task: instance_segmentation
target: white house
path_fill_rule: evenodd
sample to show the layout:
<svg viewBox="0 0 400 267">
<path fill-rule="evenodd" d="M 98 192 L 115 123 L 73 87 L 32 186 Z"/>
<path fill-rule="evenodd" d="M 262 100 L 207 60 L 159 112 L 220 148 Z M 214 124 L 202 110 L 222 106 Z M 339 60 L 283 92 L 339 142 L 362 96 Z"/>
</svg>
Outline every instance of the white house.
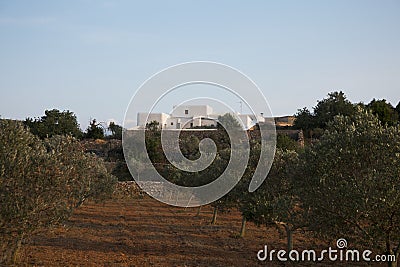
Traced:
<svg viewBox="0 0 400 267">
<path fill-rule="evenodd" d="M 159 122 L 162 127 L 167 123 L 167 119 L 171 116 L 169 114 L 163 113 L 149 113 L 151 114 L 145 113 L 138 113 L 137 118 L 137 125 L 140 126 L 144 126 L 149 122 L 155 121 Z"/>
<path fill-rule="evenodd" d="M 196 127 L 215 126 L 217 125 L 217 121 L 219 116 L 224 114 L 214 114 L 212 107 L 205 105 L 181 105 L 174 108 L 171 114 L 161 113 L 138 113 L 137 119 L 137 123 L 138 127 L 145 127 L 146 124 L 152 121 L 157 121 L 163 129 L 184 129 Z M 249 129 L 255 125 L 257 121 L 264 122 L 264 117 L 259 115 L 256 116 L 252 115 L 240 114 L 236 114 L 241 121 L 245 130 Z"/>
<path fill-rule="evenodd" d="M 171 116 L 174 117 L 181 117 L 185 118 L 202 117 L 200 116 L 206 117 L 211 116 L 213 113 L 213 108 L 207 105 L 181 105 L 179 106 L 174 106 Z"/>
</svg>

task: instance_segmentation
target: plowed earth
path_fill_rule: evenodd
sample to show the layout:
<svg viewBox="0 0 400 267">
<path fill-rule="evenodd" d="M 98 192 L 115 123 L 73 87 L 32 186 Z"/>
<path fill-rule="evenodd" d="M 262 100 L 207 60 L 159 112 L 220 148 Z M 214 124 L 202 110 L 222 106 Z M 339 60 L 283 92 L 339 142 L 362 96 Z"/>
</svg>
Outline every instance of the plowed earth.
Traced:
<svg viewBox="0 0 400 267">
<path fill-rule="evenodd" d="M 243 239 L 238 236 L 241 224 L 241 217 L 239 212 L 219 213 L 216 225 L 211 225 L 212 207 L 203 207 L 201 213 L 197 216 L 197 208 L 181 208 L 169 206 L 147 197 L 137 199 L 116 199 L 100 204 L 90 202 L 77 209 L 73 216 L 62 226 L 34 237 L 31 244 L 27 245 L 25 251 L 25 265 L 30 266 L 261 266 L 311 266 L 317 264 L 308 262 L 283 263 L 276 260 L 272 262 L 268 261 L 260 262 L 257 258 L 257 252 L 266 245 L 271 249 L 279 250 L 285 248 L 285 237 L 274 227 L 258 227 L 248 221 L 246 229 L 246 235 Z M 328 244 L 323 243 L 313 238 L 307 233 L 294 233 L 294 248 L 298 250 L 309 249 L 327 248 Z M 339 262 L 326 262 L 318 266 L 337 266 Z M 341 266 L 357 265 L 348 263 Z"/>
</svg>

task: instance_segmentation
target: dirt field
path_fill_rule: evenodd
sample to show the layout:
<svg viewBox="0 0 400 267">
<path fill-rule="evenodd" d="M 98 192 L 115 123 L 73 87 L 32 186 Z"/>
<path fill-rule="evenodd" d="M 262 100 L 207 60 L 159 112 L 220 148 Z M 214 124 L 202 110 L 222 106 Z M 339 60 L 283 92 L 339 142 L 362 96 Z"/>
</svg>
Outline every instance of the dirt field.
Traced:
<svg viewBox="0 0 400 267">
<path fill-rule="evenodd" d="M 74 215 L 64 226 L 34 238 L 32 245 L 27 246 L 26 252 L 26 265 L 31 266 L 260 266 L 285 266 L 279 262 L 258 262 L 256 253 L 267 244 L 268 248 L 279 249 L 285 249 L 285 239 L 275 228 L 257 227 L 251 223 L 247 223 L 246 238 L 238 238 L 241 222 L 240 213 L 219 214 L 217 225 L 209 225 L 212 215 L 211 207 L 204 207 L 200 216 L 196 216 L 197 208 L 176 208 L 161 203 L 148 197 L 140 199 L 128 200 L 112 200 L 103 204 L 87 203 L 76 211 Z M 322 243 L 317 244 L 304 233 L 295 233 L 294 248 L 299 249 L 307 249 L 321 247 Z M 311 263 L 301 263 L 300 266 L 309 266 Z M 287 266 L 292 266 L 300 264 L 287 264 Z M 338 264 L 328 263 L 333 266 Z"/>
</svg>

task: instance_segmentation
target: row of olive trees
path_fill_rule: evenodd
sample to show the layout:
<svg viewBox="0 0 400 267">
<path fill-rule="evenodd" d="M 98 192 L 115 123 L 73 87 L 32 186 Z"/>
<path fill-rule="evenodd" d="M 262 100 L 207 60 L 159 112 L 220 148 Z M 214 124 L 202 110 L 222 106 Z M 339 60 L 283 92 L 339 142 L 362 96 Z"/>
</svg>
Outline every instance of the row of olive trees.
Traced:
<svg viewBox="0 0 400 267">
<path fill-rule="evenodd" d="M 247 192 L 248 185 L 258 161 L 260 145 L 256 140 L 252 140 L 250 159 L 246 172 L 236 187 L 222 198 L 211 204 L 214 208 L 212 223 L 216 222 L 217 212 L 238 208 L 243 216 L 241 236 L 245 235 L 245 223 L 250 220 L 258 225 L 273 225 L 287 234 L 287 251 L 293 249 L 293 234 L 298 230 L 307 230 L 326 240 L 334 240 L 345 237 L 355 249 L 370 249 L 377 253 L 384 253 L 399 257 L 400 243 L 400 126 L 384 124 L 370 111 L 359 107 L 349 116 L 336 116 L 326 126 L 326 131 L 319 141 L 303 150 L 287 150 L 284 146 L 276 150 L 274 161 L 266 180 L 259 189 L 252 193 Z M 220 151 L 215 161 L 208 170 L 189 175 L 178 172 L 177 180 L 183 179 L 190 186 L 196 185 L 193 181 L 203 184 L 208 182 L 223 171 L 229 160 L 229 148 Z M 397 266 L 395 262 L 388 262 L 389 266 Z"/>
<path fill-rule="evenodd" d="M 225 196 L 212 204 L 214 208 L 212 223 L 216 222 L 218 212 L 238 208 L 243 216 L 241 235 L 245 235 L 245 221 L 252 221 L 259 225 L 273 225 L 286 232 L 288 251 L 293 248 L 293 234 L 298 230 L 307 230 L 327 240 L 333 240 L 344 237 L 356 248 L 368 248 L 377 253 L 387 253 L 399 257 L 400 243 L 400 127 L 383 122 L 368 109 L 359 106 L 350 113 L 326 119 L 325 131 L 319 141 L 303 150 L 288 150 L 286 146 L 280 145 L 276 152 L 275 158 L 267 178 L 260 188 L 252 193 L 248 193 L 248 185 L 258 161 L 261 147 L 257 140 L 250 140 L 251 144 L 250 160 L 245 173 L 237 186 Z M 165 172 L 172 181 L 188 186 L 196 186 L 210 182 L 223 172 L 229 160 L 230 148 L 224 147 L 218 151 L 217 158 L 209 168 L 199 173 L 190 174 L 175 170 Z M 195 158 L 199 155 L 197 149 L 199 140 L 193 137 L 182 140 L 182 150 L 188 158 Z M 394 261 L 388 265 L 397 266 Z"/>
<path fill-rule="evenodd" d="M 242 195 L 239 207 L 245 219 L 260 225 L 275 225 L 285 230 L 287 237 L 287 249 L 291 251 L 293 247 L 292 234 L 299 229 L 310 230 L 318 236 L 329 240 L 333 240 L 343 237 L 350 241 L 351 247 L 372 249 L 376 253 L 385 253 L 399 257 L 400 243 L 400 127 L 383 125 L 376 116 L 362 109 L 358 109 L 352 116 L 337 116 L 327 125 L 327 129 L 320 141 L 299 153 L 277 149 L 273 165 L 264 184 L 255 192 Z M 395 262 L 388 262 L 388 266 L 397 266 Z"/>
<path fill-rule="evenodd" d="M 200 141 L 199 138 L 210 138 L 214 140 L 217 146 L 217 156 L 211 165 L 204 170 L 196 173 L 182 171 L 172 166 L 164 156 L 161 145 L 160 135 L 161 136 L 159 124 L 154 121 L 149 123 L 146 128 L 146 144 L 147 152 L 158 172 L 168 180 L 176 184 L 193 187 L 207 184 L 218 178 L 224 171 L 228 165 L 230 158 L 230 139 L 226 129 L 221 125 L 224 124 L 226 128 L 242 131 L 240 124 L 230 113 L 218 117 L 219 124 L 214 131 L 206 131 L 196 135 L 192 132 L 191 135 L 181 135 L 179 143 L 181 151 L 186 158 L 193 160 L 200 157 L 199 145 Z M 254 171 L 257 166 L 261 147 L 260 140 L 254 138 L 249 140 L 251 149 L 250 154 L 250 160 L 244 175 L 240 182 L 231 192 L 220 199 L 212 203 L 213 211 L 212 224 L 216 224 L 218 215 L 221 211 L 223 213 L 239 207 L 243 203 L 244 195 L 247 191 L 248 184 Z M 283 134 L 277 134 L 277 148 L 299 150 L 300 146 L 292 139 L 288 136 Z M 137 171 L 134 175 L 139 176 L 146 172 L 146 168 L 140 164 L 140 160 L 130 163 L 135 166 Z M 244 216 L 241 234 L 244 236 L 246 219 Z M 132 155 L 132 158 L 136 158 L 141 155 Z M 201 207 L 198 208 L 200 213 Z"/>
<path fill-rule="evenodd" d="M 51 138 L 42 140 L 31 133 L 21 123 L 8 120 L 0 120 L 0 253 L 0 265 L 4 264 L 9 265 L 14 264 L 19 260 L 21 245 L 28 241 L 31 236 L 39 231 L 57 224 L 68 218 L 73 209 L 81 205 L 86 199 L 91 198 L 97 200 L 102 200 L 111 196 L 116 179 L 108 173 L 102 161 L 93 155 L 85 153 L 78 141 L 72 137 L 64 136 L 55 136 Z"/>
</svg>

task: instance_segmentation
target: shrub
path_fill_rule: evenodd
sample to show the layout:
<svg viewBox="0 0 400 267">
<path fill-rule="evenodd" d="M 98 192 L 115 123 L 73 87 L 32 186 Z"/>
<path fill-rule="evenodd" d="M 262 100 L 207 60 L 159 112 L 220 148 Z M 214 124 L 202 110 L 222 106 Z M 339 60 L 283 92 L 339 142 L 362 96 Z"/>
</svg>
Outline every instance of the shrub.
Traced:
<svg viewBox="0 0 400 267">
<path fill-rule="evenodd" d="M 85 154 L 78 141 L 71 137 L 56 136 L 42 141 L 27 130 L 18 122 L 6 120 L 0 120 L 0 251 L 0 264 L 15 264 L 19 259 L 19 253 L 22 243 L 29 240 L 32 235 L 45 228 L 53 226 L 68 218 L 72 211 L 90 197 L 101 201 L 111 195 L 116 179 L 107 172 L 102 161 L 91 154 Z"/>
</svg>

